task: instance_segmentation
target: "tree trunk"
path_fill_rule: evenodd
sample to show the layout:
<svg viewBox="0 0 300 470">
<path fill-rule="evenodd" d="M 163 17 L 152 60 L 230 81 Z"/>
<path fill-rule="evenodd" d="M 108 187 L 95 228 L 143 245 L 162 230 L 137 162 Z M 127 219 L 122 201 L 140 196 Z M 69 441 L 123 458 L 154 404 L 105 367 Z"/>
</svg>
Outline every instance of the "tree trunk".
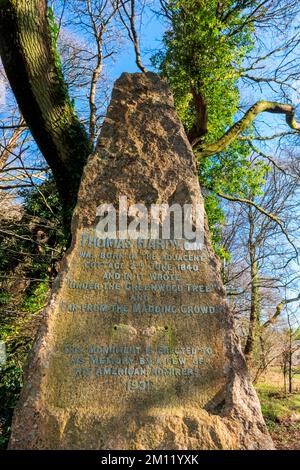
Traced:
<svg viewBox="0 0 300 470">
<path fill-rule="evenodd" d="M 292 351 L 290 347 L 289 354 L 289 393 L 292 393 Z"/>
<path fill-rule="evenodd" d="M 203 95 L 199 92 L 197 92 L 195 88 L 192 88 L 193 101 L 194 103 L 196 116 L 195 123 L 192 129 L 188 133 L 188 138 L 192 146 L 201 141 L 201 140 L 206 134 L 208 130 L 208 119 L 207 104 L 205 100 Z"/>
<path fill-rule="evenodd" d="M 266 370 L 268 365 L 267 362 L 266 357 L 265 344 L 262 332 L 262 331 L 261 327 L 259 333 L 260 351 L 260 360 L 261 364 L 260 366 L 264 372 Z"/>
<path fill-rule="evenodd" d="M 289 313 L 288 314 L 288 320 L 289 330 L 288 334 L 289 334 L 288 340 L 289 338 L 288 349 L 288 379 L 289 389 L 289 393 L 292 393 L 292 376 L 293 356 L 293 332 L 292 325 L 291 325 Z"/>
<path fill-rule="evenodd" d="M 251 304 L 250 308 L 249 329 L 245 347 L 244 351 L 247 362 L 251 359 L 254 347 L 256 334 L 257 334 L 259 325 L 259 297 L 258 274 L 258 266 L 256 258 L 256 246 L 254 240 L 254 223 L 252 214 L 252 210 L 250 207 L 249 212 L 249 221 L 250 223 L 249 240 L 250 267 L 251 285 Z"/>
<path fill-rule="evenodd" d="M 285 354 L 284 352 L 283 359 L 284 363 L 283 364 L 283 370 L 284 386 L 284 392 L 286 395 L 287 391 L 287 384 L 286 377 L 287 373 L 286 360 Z"/>
<path fill-rule="evenodd" d="M 91 149 L 87 135 L 76 115 L 69 97 L 67 87 L 64 81 L 58 56 L 56 52 L 54 39 L 50 29 L 46 0 L 0 0 L 0 52 L 5 71 L 21 111 L 28 126 L 43 155 L 51 168 L 59 193 L 64 210 L 65 224 L 69 223 L 71 214 L 76 202 L 78 190 L 83 168 Z"/>
</svg>

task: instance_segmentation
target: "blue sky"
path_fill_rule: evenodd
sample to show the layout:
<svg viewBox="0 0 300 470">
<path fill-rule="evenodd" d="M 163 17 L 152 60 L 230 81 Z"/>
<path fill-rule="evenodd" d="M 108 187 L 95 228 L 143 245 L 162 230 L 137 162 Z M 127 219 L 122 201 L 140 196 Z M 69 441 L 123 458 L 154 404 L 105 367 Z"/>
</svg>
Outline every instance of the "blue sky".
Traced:
<svg viewBox="0 0 300 470">
<path fill-rule="evenodd" d="M 158 19 L 155 14 L 148 9 L 144 11 L 143 19 L 143 23 L 141 28 L 140 41 L 141 52 L 143 64 L 147 69 L 152 70 L 150 60 L 151 55 L 162 47 L 162 39 L 165 28 L 162 21 Z M 140 71 L 136 65 L 134 53 L 132 44 L 127 43 L 120 54 L 118 54 L 118 59 L 116 63 L 110 67 L 110 75 L 113 80 L 117 79 L 123 72 L 127 72 L 131 73 Z"/>
</svg>

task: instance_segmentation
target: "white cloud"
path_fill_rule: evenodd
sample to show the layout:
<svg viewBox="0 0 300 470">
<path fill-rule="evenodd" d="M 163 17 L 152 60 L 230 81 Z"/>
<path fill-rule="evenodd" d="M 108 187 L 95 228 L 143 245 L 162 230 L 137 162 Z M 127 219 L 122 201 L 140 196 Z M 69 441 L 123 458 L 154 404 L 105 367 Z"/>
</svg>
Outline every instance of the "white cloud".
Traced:
<svg viewBox="0 0 300 470">
<path fill-rule="evenodd" d="M 299 105 L 300 101 L 300 80 L 295 80 L 292 85 L 292 89 L 291 100 L 293 105 L 295 106 Z"/>
<path fill-rule="evenodd" d="M 5 83 L 1 76 L 0 77 L 0 106 L 4 106 L 6 103 L 6 88 Z"/>
</svg>

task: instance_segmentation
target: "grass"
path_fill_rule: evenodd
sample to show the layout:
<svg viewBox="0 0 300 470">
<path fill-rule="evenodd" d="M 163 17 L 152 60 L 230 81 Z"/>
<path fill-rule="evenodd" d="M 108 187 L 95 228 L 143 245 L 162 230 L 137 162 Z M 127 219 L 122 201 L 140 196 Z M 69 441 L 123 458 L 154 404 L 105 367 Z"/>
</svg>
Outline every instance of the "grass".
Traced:
<svg viewBox="0 0 300 470">
<path fill-rule="evenodd" d="M 263 383 L 259 383 L 256 387 L 257 392 L 260 399 L 262 411 L 267 425 L 270 431 L 274 428 L 276 424 L 288 419 L 296 414 L 300 414 L 300 393 L 285 394 L 280 387 L 274 385 Z"/>
<path fill-rule="evenodd" d="M 300 450 L 300 422 L 299 418 L 300 414 L 300 395 L 299 391 L 289 394 L 284 394 L 282 386 L 272 384 L 264 382 L 256 385 L 256 389 L 261 403 L 262 412 L 264 416 L 266 424 L 268 428 L 275 445 L 276 449 L 287 450 Z"/>
</svg>

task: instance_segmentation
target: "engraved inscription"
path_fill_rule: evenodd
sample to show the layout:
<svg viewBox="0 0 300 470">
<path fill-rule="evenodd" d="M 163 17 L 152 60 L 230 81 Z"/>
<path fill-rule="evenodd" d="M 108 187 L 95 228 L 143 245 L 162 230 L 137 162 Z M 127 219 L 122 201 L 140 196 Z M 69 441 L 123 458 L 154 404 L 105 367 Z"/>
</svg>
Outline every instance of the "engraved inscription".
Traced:
<svg viewBox="0 0 300 470">
<path fill-rule="evenodd" d="M 181 333 L 176 326 L 176 319 L 186 318 L 188 328 L 189 322 L 201 322 L 208 318 L 213 318 L 221 312 L 221 307 L 212 303 L 212 294 L 217 293 L 214 282 L 200 283 L 201 273 L 206 265 L 206 251 L 190 253 L 186 251 L 181 240 L 130 240 L 98 239 L 93 232 L 83 231 L 80 237 L 80 251 L 75 252 L 74 257 L 76 261 L 75 277 L 71 271 L 65 280 L 64 289 L 65 294 L 61 299 L 59 305 L 59 314 L 70 316 L 76 321 L 79 315 L 83 322 L 95 318 L 107 319 L 109 323 L 104 325 L 109 341 L 108 345 L 99 346 L 95 345 L 61 344 L 60 352 L 68 367 L 72 368 L 72 375 L 83 380 L 103 379 L 122 380 L 124 390 L 132 392 L 143 392 L 159 388 L 160 380 L 172 377 L 183 380 L 183 387 L 193 378 L 198 383 L 205 380 L 205 374 L 212 373 L 214 366 L 214 345 L 207 336 L 198 339 L 190 344 L 182 343 Z M 143 325 L 146 317 L 148 326 Z M 109 324 L 113 318 L 115 324 Z"/>
</svg>

